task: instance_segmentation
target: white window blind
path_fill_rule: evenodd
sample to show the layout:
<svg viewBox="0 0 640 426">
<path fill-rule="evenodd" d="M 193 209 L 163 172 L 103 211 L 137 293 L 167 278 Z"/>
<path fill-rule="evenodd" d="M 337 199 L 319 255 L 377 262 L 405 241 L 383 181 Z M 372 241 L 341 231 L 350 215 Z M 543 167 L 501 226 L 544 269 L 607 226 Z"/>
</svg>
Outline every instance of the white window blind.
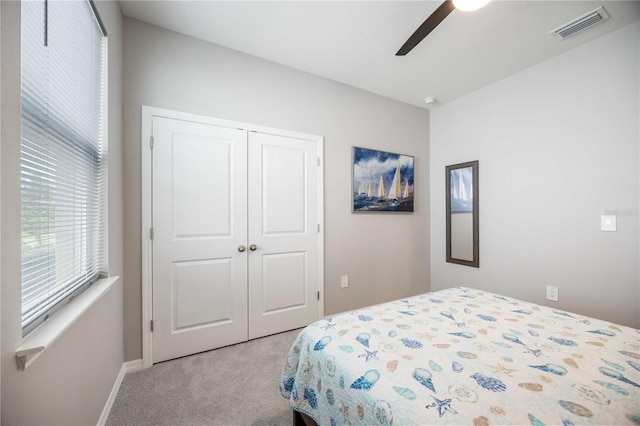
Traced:
<svg viewBox="0 0 640 426">
<path fill-rule="evenodd" d="M 92 3 L 85 1 L 30 1 L 21 1 L 21 90 L 22 112 L 21 165 L 21 258 L 23 335 L 27 334 L 77 294 L 106 273 L 106 143 L 105 139 L 106 111 L 106 34 Z"/>
</svg>

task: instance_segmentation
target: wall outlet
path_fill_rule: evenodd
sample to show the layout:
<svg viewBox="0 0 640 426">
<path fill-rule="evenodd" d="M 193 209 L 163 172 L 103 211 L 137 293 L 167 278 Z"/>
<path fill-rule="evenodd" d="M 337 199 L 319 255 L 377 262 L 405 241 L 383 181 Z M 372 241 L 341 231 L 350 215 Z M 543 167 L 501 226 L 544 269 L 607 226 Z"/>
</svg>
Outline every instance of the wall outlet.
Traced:
<svg viewBox="0 0 640 426">
<path fill-rule="evenodd" d="M 558 287 L 552 286 L 547 286 L 546 289 L 546 298 L 549 300 L 558 302 Z"/>
<path fill-rule="evenodd" d="M 348 275 L 342 275 L 341 278 L 341 287 L 343 288 L 347 288 L 349 285 Z"/>
</svg>

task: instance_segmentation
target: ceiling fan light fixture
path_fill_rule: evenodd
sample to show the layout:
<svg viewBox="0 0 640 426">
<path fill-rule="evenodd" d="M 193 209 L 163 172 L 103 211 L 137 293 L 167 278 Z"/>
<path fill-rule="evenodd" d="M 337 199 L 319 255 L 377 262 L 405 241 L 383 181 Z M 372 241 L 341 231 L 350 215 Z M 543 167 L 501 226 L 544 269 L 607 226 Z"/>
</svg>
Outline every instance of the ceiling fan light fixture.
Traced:
<svg viewBox="0 0 640 426">
<path fill-rule="evenodd" d="M 488 4 L 491 0 L 444 0 L 436 10 L 424 21 L 401 47 L 397 52 L 395 56 L 403 56 L 408 53 L 427 36 L 456 8 L 465 11 L 469 11 L 476 10 Z"/>
<path fill-rule="evenodd" d="M 488 4 L 492 0 L 453 0 L 454 6 L 455 4 L 456 9 L 467 12 L 477 10 L 483 7 Z"/>
</svg>

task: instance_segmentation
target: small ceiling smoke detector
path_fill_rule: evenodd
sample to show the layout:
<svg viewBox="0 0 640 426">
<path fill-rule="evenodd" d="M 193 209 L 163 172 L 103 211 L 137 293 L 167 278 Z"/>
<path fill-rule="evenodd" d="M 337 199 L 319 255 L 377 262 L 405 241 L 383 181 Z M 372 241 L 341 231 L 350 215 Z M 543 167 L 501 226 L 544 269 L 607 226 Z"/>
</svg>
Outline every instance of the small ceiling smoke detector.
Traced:
<svg viewBox="0 0 640 426">
<path fill-rule="evenodd" d="M 561 40 L 573 35 L 594 25 L 607 20 L 609 16 L 602 6 L 596 9 L 565 24 L 554 30 L 550 31 L 550 34 L 554 34 L 557 38 Z"/>
<path fill-rule="evenodd" d="M 438 100 L 434 97 L 425 97 L 424 99 L 424 103 L 427 105 L 432 105 L 436 103 L 437 101 Z"/>
</svg>

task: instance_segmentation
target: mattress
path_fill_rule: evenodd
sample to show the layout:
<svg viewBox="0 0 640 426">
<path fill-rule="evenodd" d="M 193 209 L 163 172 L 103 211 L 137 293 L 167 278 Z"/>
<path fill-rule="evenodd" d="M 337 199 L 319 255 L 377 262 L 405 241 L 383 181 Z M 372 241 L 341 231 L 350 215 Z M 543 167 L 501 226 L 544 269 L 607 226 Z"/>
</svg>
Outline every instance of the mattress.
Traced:
<svg viewBox="0 0 640 426">
<path fill-rule="evenodd" d="M 292 409 L 307 415 L 320 425 L 367 424 L 396 425 L 419 424 L 565 424 L 640 424 L 640 330 L 469 288 L 454 288 L 428 293 L 325 318 L 310 325 L 301 332 L 292 346 L 281 374 L 280 391 Z"/>
</svg>

